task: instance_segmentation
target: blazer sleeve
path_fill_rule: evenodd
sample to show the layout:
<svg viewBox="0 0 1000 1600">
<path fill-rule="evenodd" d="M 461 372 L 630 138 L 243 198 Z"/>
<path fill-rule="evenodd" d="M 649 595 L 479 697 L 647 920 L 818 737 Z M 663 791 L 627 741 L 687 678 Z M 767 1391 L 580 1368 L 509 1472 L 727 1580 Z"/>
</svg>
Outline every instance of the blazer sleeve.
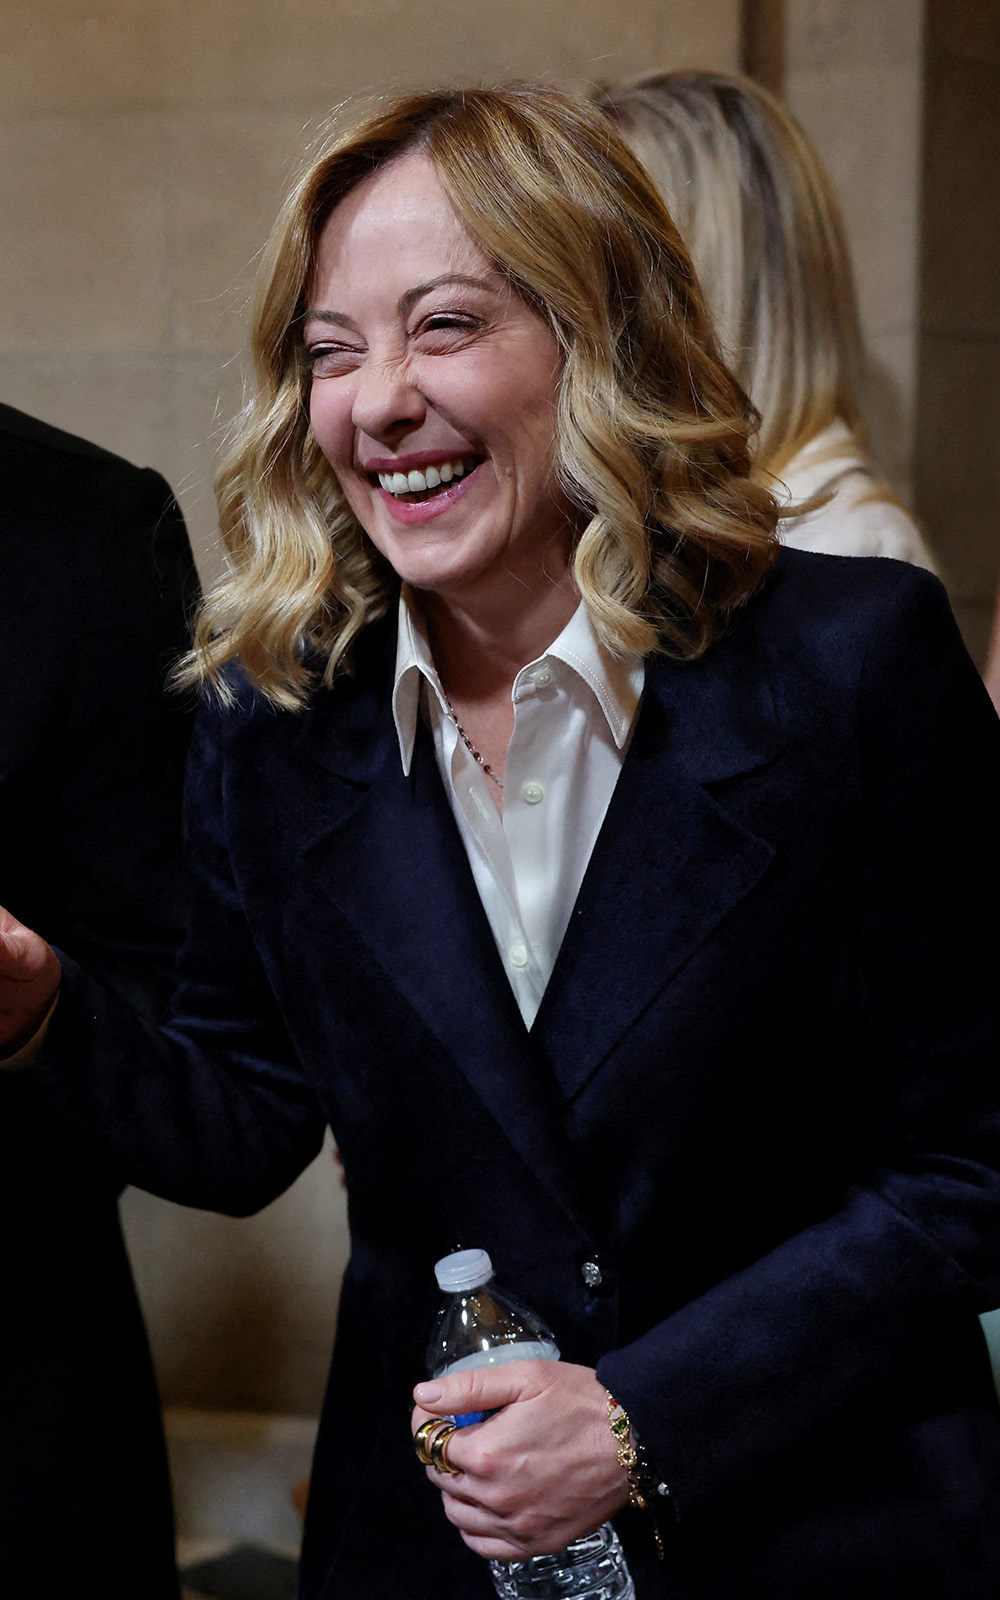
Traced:
<svg viewBox="0 0 1000 1600">
<path fill-rule="evenodd" d="M 841 1209 L 716 1286 L 634 1342 L 607 1355 L 598 1365 L 599 1378 L 623 1402 L 683 1510 L 741 1484 L 808 1439 L 812 1432 L 901 1366 L 915 1333 L 950 1311 L 981 1312 L 1000 1302 L 1000 1024 L 1000 726 L 961 643 L 940 584 L 903 567 L 883 622 L 868 647 L 859 687 L 857 725 L 866 855 L 860 934 L 860 999 L 877 1066 L 870 1171 L 847 1192 Z"/>
<path fill-rule="evenodd" d="M 207 706 L 198 721 L 188 764 L 186 805 L 191 901 L 188 936 L 179 960 L 180 982 L 169 1023 L 157 1028 L 62 952 L 63 986 L 36 1068 L 44 1092 L 61 1117 L 112 1161 L 121 1178 L 176 1202 L 236 1214 L 252 1213 L 281 1193 L 317 1154 L 325 1122 L 299 1066 L 257 953 L 232 873 L 227 846 L 224 775 L 225 711 Z"/>
<path fill-rule="evenodd" d="M 49 429 L 24 418 L 24 433 L 0 433 L 4 469 L 2 633 L 13 659 L 11 698 L 0 721 L 0 742 L 9 758 L 0 800 L 5 842 L 3 901 L 30 926 L 80 959 L 92 973 L 147 1015 L 163 1017 L 170 999 L 186 912 L 181 859 L 181 793 L 194 708 L 167 690 L 167 673 L 188 640 L 188 609 L 196 597 L 196 578 L 183 518 L 164 478 L 74 439 L 53 446 Z M 91 1190 L 115 1194 L 121 1179 L 101 1161 L 102 1150 L 53 1120 L 32 1073 L 8 1073 L 0 1087 L 2 1160 L 11 1190 L 22 1189 L 30 1170 L 47 1173 L 45 1197 L 31 1202 L 51 1215 L 60 1233 L 59 1208 L 79 1207 Z"/>
</svg>

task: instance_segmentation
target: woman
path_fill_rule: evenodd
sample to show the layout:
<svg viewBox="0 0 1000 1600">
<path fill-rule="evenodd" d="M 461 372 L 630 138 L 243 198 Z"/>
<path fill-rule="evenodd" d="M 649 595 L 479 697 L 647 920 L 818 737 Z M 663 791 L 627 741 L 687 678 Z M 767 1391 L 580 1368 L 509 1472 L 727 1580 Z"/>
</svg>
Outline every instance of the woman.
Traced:
<svg viewBox="0 0 1000 1600">
<path fill-rule="evenodd" d="M 826 495 L 825 504 L 783 524 L 782 539 L 794 547 L 835 554 L 889 556 L 935 570 L 917 524 L 876 475 L 866 448 L 861 403 L 862 348 L 850 261 L 839 205 L 820 160 L 796 120 L 751 79 L 723 73 L 680 71 L 651 76 L 607 94 L 599 101 L 651 173 L 687 245 L 728 359 L 762 415 L 757 466 L 783 484 L 789 501 L 801 504 Z"/>
<path fill-rule="evenodd" d="M 996 728 L 935 581 L 905 567 L 825 561 L 775 549 L 773 502 L 749 474 L 750 407 L 718 359 L 684 249 L 644 173 L 596 113 L 543 88 L 404 96 L 324 146 L 287 202 L 266 260 L 255 322 L 257 385 L 220 484 L 232 573 L 203 614 L 191 670 L 217 685 L 194 751 L 189 796 L 195 907 L 174 1017 L 160 1034 L 133 1025 L 68 961 L 36 1070 L 55 1104 L 140 1183 L 192 1204 L 252 1210 L 292 1180 L 333 1123 L 349 1181 L 352 1245 L 310 1498 L 302 1595 L 489 1596 L 485 1562 L 554 1550 L 624 1507 L 631 1487 L 608 1424 L 608 1390 L 625 1408 L 646 1454 L 643 1486 L 661 1506 L 662 1562 L 645 1512 L 620 1519 L 639 1596 L 913 1596 L 985 1593 L 1000 1572 L 995 1524 L 983 1510 L 1000 1477 L 1000 1427 L 976 1311 L 998 1299 L 995 952 L 968 931 L 995 896 L 994 809 L 1000 793 Z M 405 1420 L 437 1302 L 431 1264 L 457 1242 L 489 1249 L 499 1274 L 554 1327 L 564 1358 L 418 1384 L 411 1429 L 458 1411 L 504 1409 L 447 1444 L 449 1474 L 416 1464 Z M 9 924 L 4 1032 L 12 1046 L 34 1035 L 59 977 L 54 953 Z"/>
</svg>

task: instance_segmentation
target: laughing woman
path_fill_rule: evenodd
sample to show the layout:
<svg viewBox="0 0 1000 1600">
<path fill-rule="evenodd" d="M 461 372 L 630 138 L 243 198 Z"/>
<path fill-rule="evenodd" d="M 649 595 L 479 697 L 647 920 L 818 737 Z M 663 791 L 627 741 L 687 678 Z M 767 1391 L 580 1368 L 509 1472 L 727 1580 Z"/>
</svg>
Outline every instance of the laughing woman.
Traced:
<svg viewBox="0 0 1000 1600">
<path fill-rule="evenodd" d="M 82 1137 L 102 1142 L 131 1180 L 191 1204 L 249 1211 L 281 1191 L 335 1126 L 350 1187 L 352 1246 L 313 1480 L 301 1579 L 305 1600 L 489 1597 L 488 1558 L 550 1552 L 624 1509 L 631 1489 L 608 1424 L 608 1389 L 626 1409 L 661 1506 L 662 1560 L 644 1511 L 619 1518 L 639 1598 L 912 1600 L 994 1594 L 1000 1582 L 1000 1421 L 976 1313 L 1000 1300 L 997 964 L 994 924 L 1000 735 L 935 580 L 906 566 L 778 552 L 773 501 L 750 475 L 750 405 L 719 359 L 686 254 L 649 181 L 600 115 L 542 88 L 400 97 L 325 144 L 286 203 L 265 263 L 253 334 L 257 386 L 220 481 L 220 508 L 232 571 L 204 611 L 188 673 L 209 687 L 188 799 L 195 907 L 173 1022 L 157 1034 L 130 1020 L 72 963 L 50 949 L 8 921 L 3 1033 Z M 432 1263 L 458 1240 L 488 1249 L 500 1273 L 554 1328 L 565 1359 L 451 1376 L 412 1395 L 436 1305 Z M 448 1475 L 416 1464 L 409 1427 L 472 1408 L 497 1413 L 450 1441 Z"/>
</svg>

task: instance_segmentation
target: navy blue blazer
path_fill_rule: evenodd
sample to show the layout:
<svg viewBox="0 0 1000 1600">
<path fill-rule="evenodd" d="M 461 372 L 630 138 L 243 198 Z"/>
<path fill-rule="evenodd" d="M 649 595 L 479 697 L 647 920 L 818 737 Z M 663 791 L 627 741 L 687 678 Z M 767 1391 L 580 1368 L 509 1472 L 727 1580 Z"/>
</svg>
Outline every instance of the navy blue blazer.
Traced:
<svg viewBox="0 0 1000 1600">
<path fill-rule="evenodd" d="M 976 1313 L 1000 1301 L 998 1022 L 1000 730 L 934 578 L 900 564 L 786 553 L 727 637 L 695 664 L 651 660 L 635 735 L 534 1028 L 526 1032 L 512 998 L 425 734 L 404 778 L 391 714 L 392 626 L 370 629 L 356 671 L 298 715 L 277 713 L 247 690 L 235 709 L 205 712 L 190 775 L 190 808 L 196 903 L 177 1008 L 167 1033 L 145 1034 L 72 967 L 41 1070 L 55 1103 L 98 1138 L 131 1180 L 192 1204 L 248 1211 L 280 1192 L 314 1153 L 329 1119 L 345 1159 L 353 1240 L 313 1481 L 302 1574 L 304 1600 L 489 1597 L 486 1567 L 463 1546 L 412 1456 L 406 1409 L 436 1305 L 432 1262 L 455 1244 L 487 1247 L 501 1276 L 552 1323 L 566 1359 L 591 1364 L 628 1409 L 681 1510 L 661 1565 L 641 1513 L 619 1518 L 639 1595 L 717 1600 L 938 1600 L 1000 1593 L 1000 1420 Z M 80 1033 L 90 1030 L 89 1066 L 80 1071 Z M 580 1267 L 596 1260 L 602 1281 L 591 1288 Z"/>
</svg>

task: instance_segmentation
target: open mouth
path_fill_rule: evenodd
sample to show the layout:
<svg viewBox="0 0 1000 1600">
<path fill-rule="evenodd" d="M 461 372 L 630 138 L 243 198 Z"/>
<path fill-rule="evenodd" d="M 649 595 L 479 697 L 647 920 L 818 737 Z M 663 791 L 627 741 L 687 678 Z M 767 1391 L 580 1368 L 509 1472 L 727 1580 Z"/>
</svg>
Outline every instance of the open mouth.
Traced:
<svg viewBox="0 0 1000 1600">
<path fill-rule="evenodd" d="M 405 472 L 378 472 L 370 475 L 382 490 L 403 504 L 418 504 L 431 500 L 442 493 L 453 483 L 470 475 L 481 463 L 482 457 L 462 456 Z"/>
</svg>

